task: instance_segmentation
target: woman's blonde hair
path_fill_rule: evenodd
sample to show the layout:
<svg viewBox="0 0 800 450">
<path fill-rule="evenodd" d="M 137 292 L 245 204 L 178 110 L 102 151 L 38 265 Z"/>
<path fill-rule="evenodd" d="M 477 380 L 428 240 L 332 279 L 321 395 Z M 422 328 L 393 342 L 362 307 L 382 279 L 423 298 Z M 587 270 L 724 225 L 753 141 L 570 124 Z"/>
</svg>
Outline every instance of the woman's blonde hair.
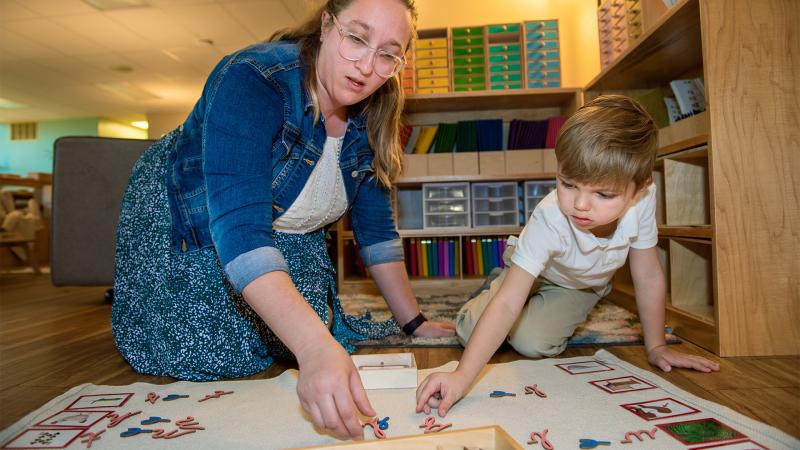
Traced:
<svg viewBox="0 0 800 450">
<path fill-rule="evenodd" d="M 619 189 L 624 188 L 632 180 L 637 190 L 644 186 L 651 177 L 655 161 L 658 129 L 652 118 L 640 104 L 631 98 L 620 95 L 604 95 L 596 98 L 582 107 L 566 121 L 559 134 L 556 144 L 556 152 L 560 173 L 572 180 L 587 184 L 610 184 Z"/>
<path fill-rule="evenodd" d="M 402 168 L 402 157 L 403 151 L 400 141 L 401 119 L 405 98 L 398 76 L 393 76 L 384 83 L 371 95 L 359 103 L 348 108 L 348 114 L 365 114 L 368 126 L 367 131 L 368 141 L 374 153 L 374 164 L 375 174 L 379 182 L 387 188 L 391 187 L 393 182 L 399 175 Z M 304 83 L 313 103 L 314 117 L 315 123 L 319 120 L 320 112 L 317 88 L 316 69 L 317 56 L 319 52 L 323 13 L 327 12 L 330 16 L 336 16 L 350 5 L 353 0 L 328 0 L 307 20 L 297 27 L 278 31 L 270 37 L 268 41 L 289 40 L 299 41 L 301 59 L 308 69 Z M 407 46 L 408 49 L 415 35 L 417 16 L 414 0 L 399 0 L 408 8 L 412 21 L 412 36 Z"/>
</svg>

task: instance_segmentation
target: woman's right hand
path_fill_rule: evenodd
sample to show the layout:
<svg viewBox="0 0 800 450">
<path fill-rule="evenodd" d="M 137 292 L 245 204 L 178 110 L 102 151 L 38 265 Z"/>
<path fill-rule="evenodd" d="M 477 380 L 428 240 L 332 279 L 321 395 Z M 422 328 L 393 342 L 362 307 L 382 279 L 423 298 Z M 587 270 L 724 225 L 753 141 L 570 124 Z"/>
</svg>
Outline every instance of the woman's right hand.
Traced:
<svg viewBox="0 0 800 450">
<path fill-rule="evenodd" d="M 310 416 L 315 426 L 333 431 L 339 438 L 363 439 L 363 428 L 356 412 L 368 417 L 374 417 L 376 414 L 369 401 L 358 373 L 350 357 L 340 344 L 331 338 L 330 342 L 312 347 L 298 356 L 299 374 L 297 393 L 303 408 Z"/>
</svg>

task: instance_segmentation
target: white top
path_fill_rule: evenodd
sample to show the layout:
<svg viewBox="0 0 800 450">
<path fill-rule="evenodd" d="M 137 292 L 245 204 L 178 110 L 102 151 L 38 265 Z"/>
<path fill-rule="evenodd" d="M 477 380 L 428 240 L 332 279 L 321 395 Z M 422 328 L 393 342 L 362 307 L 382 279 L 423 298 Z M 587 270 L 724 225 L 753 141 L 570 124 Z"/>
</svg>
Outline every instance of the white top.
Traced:
<svg viewBox="0 0 800 450">
<path fill-rule="evenodd" d="M 298 197 L 284 214 L 273 222 L 273 229 L 281 232 L 298 234 L 311 232 L 337 220 L 346 210 L 348 206 L 346 192 L 339 165 L 339 156 L 344 137 L 337 138 L 327 137 L 324 146 L 322 155 Z"/>
<path fill-rule="evenodd" d="M 655 246 L 659 240 L 655 216 L 656 200 L 656 185 L 651 183 L 643 197 L 624 214 L 613 234 L 607 238 L 599 238 L 589 232 L 578 229 L 558 208 L 557 191 L 552 191 L 538 204 L 522 232 L 511 257 L 514 263 L 536 277 L 540 276 L 559 286 L 575 289 L 590 288 L 602 296 L 610 292 L 610 281 L 616 270 L 625 263 L 629 248 L 645 249 Z"/>
</svg>

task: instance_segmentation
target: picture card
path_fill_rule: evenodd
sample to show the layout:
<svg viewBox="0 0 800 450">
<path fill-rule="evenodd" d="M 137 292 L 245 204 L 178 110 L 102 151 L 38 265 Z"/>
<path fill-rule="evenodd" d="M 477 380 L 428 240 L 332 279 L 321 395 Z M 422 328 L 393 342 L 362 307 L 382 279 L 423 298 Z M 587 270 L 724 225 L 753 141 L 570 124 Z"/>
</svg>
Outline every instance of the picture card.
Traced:
<svg viewBox="0 0 800 450">
<path fill-rule="evenodd" d="M 574 362 L 573 363 L 557 364 L 555 366 L 573 375 L 609 371 L 615 370 L 613 368 L 606 365 L 601 362 L 593 360 L 590 361 Z"/>
<path fill-rule="evenodd" d="M 736 439 L 747 438 L 747 436 L 735 430 L 713 418 L 707 418 L 698 420 L 675 422 L 655 425 L 682 443 L 687 445 L 691 445 L 700 443 L 717 442 Z"/>
<path fill-rule="evenodd" d="M 5 444 L 1 449 L 31 449 L 54 448 L 64 448 L 86 431 L 83 429 L 52 429 L 27 429 Z"/>
<path fill-rule="evenodd" d="M 68 406 L 65 410 L 87 409 L 98 409 L 117 408 L 122 406 L 135 394 L 131 393 L 119 393 L 117 394 L 95 394 L 83 395 L 77 398 L 73 403 Z"/>
<path fill-rule="evenodd" d="M 691 450 L 715 449 L 732 450 L 769 450 L 768 448 L 754 441 L 750 440 L 744 440 L 746 441 L 741 441 L 726 443 L 716 444 L 707 446 L 699 447 L 695 447 Z"/>
<path fill-rule="evenodd" d="M 681 416 L 692 414 L 700 412 L 699 410 L 672 398 L 664 398 L 660 399 L 620 405 L 622 407 L 642 418 L 648 421 Z"/>
<path fill-rule="evenodd" d="M 89 428 L 113 411 L 68 411 L 64 410 L 49 417 L 34 425 L 37 427 L 53 427 L 76 428 L 81 428 L 85 429 Z"/>
<path fill-rule="evenodd" d="M 656 386 L 649 383 L 634 376 L 626 376 L 626 377 L 589 381 L 589 383 L 609 393 L 614 394 L 626 392 L 638 391 L 656 388 Z"/>
</svg>

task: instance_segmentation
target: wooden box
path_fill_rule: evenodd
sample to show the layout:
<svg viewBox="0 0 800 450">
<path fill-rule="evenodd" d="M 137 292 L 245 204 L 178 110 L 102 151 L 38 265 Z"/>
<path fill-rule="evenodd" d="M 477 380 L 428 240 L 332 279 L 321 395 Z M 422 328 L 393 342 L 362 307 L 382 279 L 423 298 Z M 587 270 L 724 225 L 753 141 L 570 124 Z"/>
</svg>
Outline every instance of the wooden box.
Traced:
<svg viewBox="0 0 800 450">
<path fill-rule="evenodd" d="M 453 153 L 434 153 L 432 154 L 428 154 L 428 176 L 448 176 L 454 174 L 454 166 Z"/>
<path fill-rule="evenodd" d="M 457 152 L 453 154 L 453 175 L 479 175 L 479 161 L 478 152 Z"/>
<path fill-rule="evenodd" d="M 385 354 L 352 355 L 353 362 L 358 371 L 365 389 L 385 389 L 416 388 L 418 379 L 416 362 L 412 353 L 391 353 Z"/>
<path fill-rule="evenodd" d="M 308 449 L 353 450 L 462 450 L 524 450 L 503 428 L 496 426 L 488 426 L 477 428 L 448 431 L 411 436 L 365 441 L 324 446 L 308 447 Z"/>
<path fill-rule="evenodd" d="M 479 174 L 484 175 L 505 175 L 505 151 L 488 151 L 479 153 Z"/>
<path fill-rule="evenodd" d="M 403 166 L 402 177 L 409 178 L 427 176 L 428 174 L 428 154 L 403 154 Z"/>
<path fill-rule="evenodd" d="M 544 150 L 512 150 L 505 152 L 505 170 L 506 174 L 537 174 L 543 172 L 543 154 Z"/>
</svg>

